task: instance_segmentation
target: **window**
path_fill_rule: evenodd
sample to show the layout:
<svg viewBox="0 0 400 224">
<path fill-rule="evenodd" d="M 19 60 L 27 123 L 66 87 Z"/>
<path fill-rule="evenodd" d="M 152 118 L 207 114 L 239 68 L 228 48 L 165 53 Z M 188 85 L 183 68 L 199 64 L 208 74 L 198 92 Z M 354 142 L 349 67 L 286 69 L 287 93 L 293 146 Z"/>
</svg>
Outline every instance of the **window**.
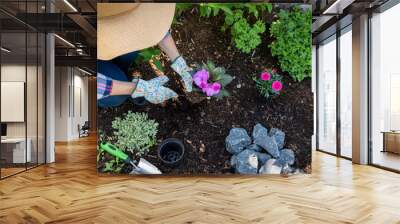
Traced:
<svg viewBox="0 0 400 224">
<path fill-rule="evenodd" d="M 352 38 L 351 25 L 342 31 L 340 38 L 340 145 L 340 154 L 345 157 L 352 158 Z"/>
<path fill-rule="evenodd" d="M 317 101 L 318 109 L 318 142 L 317 149 L 331 153 L 336 153 L 336 129 L 336 83 L 336 46 L 336 36 L 333 36 L 323 43 L 319 45 L 318 52 L 318 103 Z"/>
<path fill-rule="evenodd" d="M 0 103 L 2 133 L 2 137 L 0 147 L 0 177 L 1 179 L 37 166 L 45 162 L 45 62 L 46 55 L 45 50 L 45 35 L 39 31 L 4 13 L 0 12 L 0 17 L 9 22 L 2 23 L 0 30 L 0 45 L 1 49 L 0 66 L 0 84 L 1 92 Z M 23 12 L 34 13 L 40 13 L 42 9 L 43 1 L 26 2 L 18 1 L 0 2 L 0 7 L 5 6 L 17 6 L 21 11 L 21 16 L 24 16 Z"/>
<path fill-rule="evenodd" d="M 371 124 L 370 137 L 372 142 L 372 146 L 370 154 L 372 164 L 396 170 L 400 170 L 400 67 L 399 58 L 400 46 L 399 42 L 400 38 L 400 33 L 398 29 L 398 23 L 400 20 L 400 6 L 399 4 L 381 13 L 373 15 L 371 19 L 371 64 L 372 68 L 371 73 L 371 79 L 370 116 Z"/>
</svg>

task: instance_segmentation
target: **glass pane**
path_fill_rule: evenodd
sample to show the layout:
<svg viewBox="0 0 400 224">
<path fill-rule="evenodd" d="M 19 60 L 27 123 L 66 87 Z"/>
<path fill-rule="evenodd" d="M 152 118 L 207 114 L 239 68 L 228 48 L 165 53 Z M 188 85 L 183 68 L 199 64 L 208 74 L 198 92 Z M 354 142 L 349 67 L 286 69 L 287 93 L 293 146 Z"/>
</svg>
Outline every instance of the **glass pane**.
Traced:
<svg viewBox="0 0 400 224">
<path fill-rule="evenodd" d="M 372 163 L 393 169 L 400 170 L 400 112 L 399 108 L 400 84 L 400 64 L 398 58 L 398 52 L 400 52 L 400 46 L 398 42 L 400 39 L 400 32 L 396 28 L 400 19 L 400 5 L 397 5 L 392 8 L 380 14 L 375 15 L 372 19 L 372 78 L 371 82 L 372 92 L 371 106 L 372 110 L 371 114 L 372 126 Z"/>
<path fill-rule="evenodd" d="M 38 163 L 41 164 L 45 163 L 45 61 L 46 57 L 45 50 L 45 34 L 39 34 L 38 57 L 39 57 L 38 70 L 38 79 L 37 77 L 38 85 L 38 145 Z"/>
<path fill-rule="evenodd" d="M 1 50 L 2 57 L 1 66 L 1 120 L 2 124 L 1 157 L 2 177 L 8 176 L 16 173 L 25 170 L 26 161 L 30 162 L 31 156 L 31 152 L 26 150 L 26 133 L 25 110 L 26 72 L 26 32 L 22 32 L 18 33 L 1 33 L 1 42 L 2 48 L 7 50 Z"/>
<path fill-rule="evenodd" d="M 27 57 L 28 61 L 27 66 L 27 83 L 26 81 L 27 89 L 26 101 L 27 105 L 26 109 L 27 111 L 27 139 L 28 145 L 27 149 L 30 150 L 30 160 L 28 164 L 27 163 L 28 168 L 33 167 L 37 165 L 38 155 L 38 143 L 37 139 L 38 125 L 38 121 L 37 117 L 38 113 L 38 106 L 37 108 L 38 100 L 37 89 L 38 79 L 38 66 L 37 68 L 38 60 L 38 48 L 37 50 L 38 42 L 38 36 L 36 32 L 31 32 L 27 34 L 28 42 L 28 53 Z"/>
<path fill-rule="evenodd" d="M 340 85 L 340 109 L 341 131 L 341 155 L 347 157 L 352 158 L 352 34 L 351 30 L 341 35 L 340 40 L 340 66 L 341 70 Z"/>
<path fill-rule="evenodd" d="M 319 46 L 318 51 L 318 114 L 318 149 L 325 151 L 332 153 L 336 153 L 336 42 L 335 37 L 332 37 L 332 40 Z"/>
</svg>

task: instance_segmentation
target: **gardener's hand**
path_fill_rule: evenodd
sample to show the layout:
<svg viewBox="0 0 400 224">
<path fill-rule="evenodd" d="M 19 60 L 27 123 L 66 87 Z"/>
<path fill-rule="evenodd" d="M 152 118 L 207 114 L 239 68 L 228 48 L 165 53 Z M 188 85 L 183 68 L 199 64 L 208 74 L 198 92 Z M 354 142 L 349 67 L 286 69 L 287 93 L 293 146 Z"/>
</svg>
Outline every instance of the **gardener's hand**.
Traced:
<svg viewBox="0 0 400 224">
<path fill-rule="evenodd" d="M 192 90 L 192 84 L 193 82 L 192 77 L 190 73 L 192 69 L 188 66 L 187 66 L 186 62 L 181 55 L 179 57 L 175 59 L 171 66 L 171 68 L 181 76 L 184 86 L 187 92 L 191 92 Z"/>
<path fill-rule="evenodd" d="M 132 98 L 144 97 L 145 99 L 151 103 L 155 104 L 159 104 L 167 100 L 174 98 L 178 96 L 175 92 L 170 89 L 163 86 L 169 80 L 167 76 L 160 76 L 151 80 L 147 81 L 140 79 L 137 83 L 136 88 L 132 94 Z"/>
</svg>

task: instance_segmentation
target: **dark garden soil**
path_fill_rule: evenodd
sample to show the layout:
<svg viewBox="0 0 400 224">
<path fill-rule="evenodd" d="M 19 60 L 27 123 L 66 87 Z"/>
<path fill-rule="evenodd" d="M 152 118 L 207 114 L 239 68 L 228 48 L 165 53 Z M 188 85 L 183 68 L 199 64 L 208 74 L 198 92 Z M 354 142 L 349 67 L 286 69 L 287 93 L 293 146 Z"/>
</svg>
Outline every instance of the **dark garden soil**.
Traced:
<svg viewBox="0 0 400 224">
<path fill-rule="evenodd" d="M 179 166 L 171 168 L 163 164 L 157 157 L 157 145 L 144 158 L 151 162 L 166 174 L 220 174 L 234 172 L 229 163 L 231 155 L 225 150 L 225 139 L 232 127 L 244 127 L 250 135 L 255 124 L 260 123 L 269 128 L 273 127 L 281 129 L 286 135 L 286 147 L 294 150 L 296 157 L 295 166 L 308 172 L 311 170 L 311 138 L 313 130 L 313 96 L 311 90 L 311 80 L 307 79 L 299 83 L 292 80 L 287 73 L 282 73 L 284 88 L 280 95 L 272 99 L 267 99 L 261 96 L 257 90 L 252 77 L 259 74 L 265 68 L 271 68 L 278 63 L 270 54 L 268 34 L 264 34 L 266 38 L 253 54 L 243 54 L 236 50 L 230 43 L 230 36 L 221 32 L 220 27 L 223 19 L 209 19 L 199 18 L 195 11 L 186 11 L 172 27 L 172 34 L 179 50 L 189 64 L 205 62 L 208 58 L 218 66 L 224 67 L 235 79 L 227 88 L 232 96 L 217 100 L 213 98 L 204 100 L 199 103 L 192 103 L 185 98 L 177 75 L 169 68 L 170 64 L 164 57 L 165 73 L 170 79 L 168 86 L 181 95 L 178 102 L 169 102 L 165 105 L 148 105 L 139 107 L 128 101 L 118 108 L 106 109 L 99 109 L 98 118 L 99 128 L 107 135 L 112 135 L 111 123 L 114 118 L 122 115 L 130 110 L 134 112 L 145 112 L 159 123 L 158 143 L 167 138 L 178 138 L 182 140 L 186 149 L 184 160 Z M 145 65 L 136 67 L 147 80 L 154 77 L 154 72 Z M 99 172 L 104 162 L 99 161 Z M 125 167 L 126 172 L 130 167 Z"/>
</svg>

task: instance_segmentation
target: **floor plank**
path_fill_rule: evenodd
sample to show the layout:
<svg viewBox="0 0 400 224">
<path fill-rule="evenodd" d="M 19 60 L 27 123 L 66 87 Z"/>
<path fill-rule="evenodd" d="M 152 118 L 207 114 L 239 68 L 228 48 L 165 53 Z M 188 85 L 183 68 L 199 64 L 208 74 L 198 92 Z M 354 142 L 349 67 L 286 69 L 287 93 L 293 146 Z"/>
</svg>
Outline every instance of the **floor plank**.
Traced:
<svg viewBox="0 0 400 224">
<path fill-rule="evenodd" d="M 368 166 L 353 165 L 350 161 L 340 159 L 318 152 L 313 152 L 313 173 L 309 175 L 298 175 L 287 178 L 276 176 L 248 177 L 186 177 L 138 178 L 122 176 L 98 176 L 96 172 L 96 140 L 94 136 L 73 142 L 57 144 L 56 153 L 57 163 L 40 167 L 0 181 L 0 223 L 210 223 L 400 223 L 400 175 Z"/>
</svg>

